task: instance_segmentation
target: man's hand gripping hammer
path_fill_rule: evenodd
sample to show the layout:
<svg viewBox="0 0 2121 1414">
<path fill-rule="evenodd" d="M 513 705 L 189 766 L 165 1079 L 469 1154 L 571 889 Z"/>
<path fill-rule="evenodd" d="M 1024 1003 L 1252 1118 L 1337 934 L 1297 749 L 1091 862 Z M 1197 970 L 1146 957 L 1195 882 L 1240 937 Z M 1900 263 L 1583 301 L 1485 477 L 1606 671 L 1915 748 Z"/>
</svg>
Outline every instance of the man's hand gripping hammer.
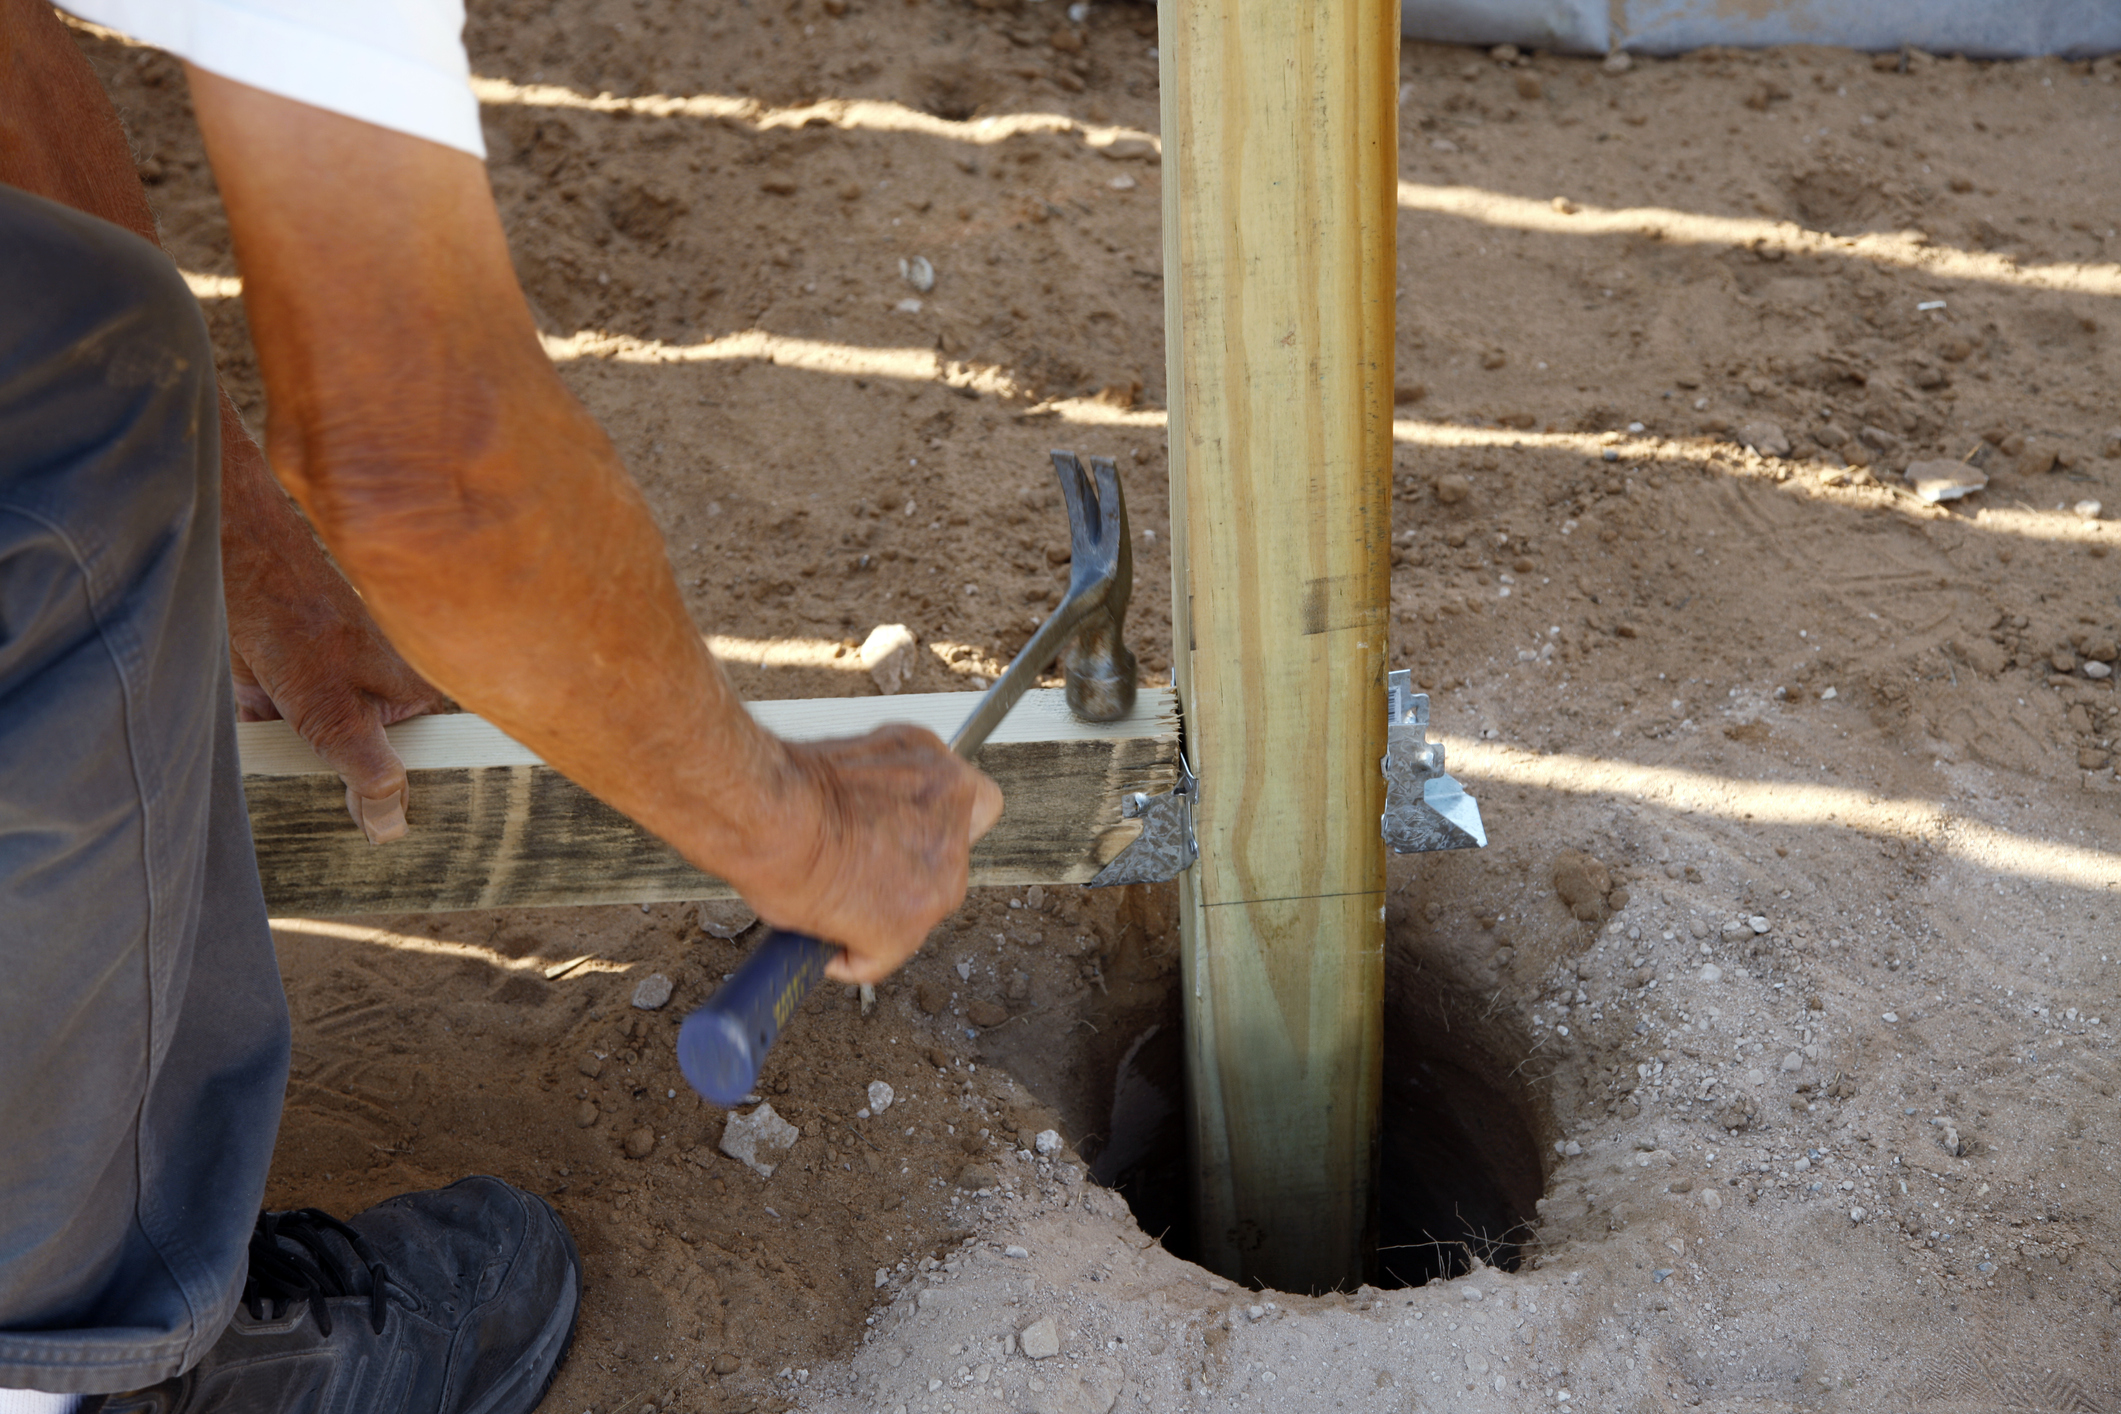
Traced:
<svg viewBox="0 0 2121 1414">
<path fill-rule="evenodd" d="M 1134 705 L 1138 665 L 1120 635 L 1131 592 L 1130 534 L 1116 467 L 1109 459 L 1093 458 L 1088 473 L 1073 452 L 1051 453 L 1069 515 L 1072 557 L 1069 591 L 974 708 L 949 745 L 969 761 L 1048 663 L 1061 658 L 1069 707 L 1084 720 L 1103 722 L 1124 718 Z M 678 1037 L 679 1067 L 690 1085 L 710 1102 L 729 1108 L 751 1093 L 771 1045 L 839 949 L 809 936 L 776 930 L 760 943 L 708 1002 L 685 1019 Z"/>
</svg>

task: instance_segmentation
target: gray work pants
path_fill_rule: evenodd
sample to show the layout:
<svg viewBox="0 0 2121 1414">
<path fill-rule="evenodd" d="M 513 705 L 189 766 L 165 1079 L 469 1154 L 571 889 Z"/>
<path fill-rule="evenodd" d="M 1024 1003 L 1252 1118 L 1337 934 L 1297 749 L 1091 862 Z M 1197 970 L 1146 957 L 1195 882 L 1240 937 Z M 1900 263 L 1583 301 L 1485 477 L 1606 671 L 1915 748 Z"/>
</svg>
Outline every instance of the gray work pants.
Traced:
<svg viewBox="0 0 2121 1414">
<path fill-rule="evenodd" d="M 220 574 L 216 394 L 210 346 L 197 305 L 166 255 L 110 224 L 0 185 L 0 1386 L 97 1394 L 147 1385 L 193 1365 L 223 1331 L 237 1299 L 280 1114 L 288 1066 L 288 1024 L 242 801 Z"/>
</svg>

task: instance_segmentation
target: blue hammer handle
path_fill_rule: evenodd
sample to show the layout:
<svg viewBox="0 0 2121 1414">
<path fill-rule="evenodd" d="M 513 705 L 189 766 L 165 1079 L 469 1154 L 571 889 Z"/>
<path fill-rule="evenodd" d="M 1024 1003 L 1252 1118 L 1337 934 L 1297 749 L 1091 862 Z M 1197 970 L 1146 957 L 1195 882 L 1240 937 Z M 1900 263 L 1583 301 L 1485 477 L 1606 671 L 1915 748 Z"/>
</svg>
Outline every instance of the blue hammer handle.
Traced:
<svg viewBox="0 0 2121 1414">
<path fill-rule="evenodd" d="M 803 934 L 774 930 L 760 943 L 714 995 L 682 1023 L 677 1045 L 680 1069 L 688 1083 L 709 1102 L 728 1109 L 750 1095 L 773 1042 L 840 948 Z M 1105 608 L 1123 611 L 1132 579 L 1127 524 L 1115 466 L 1107 459 L 1095 459 L 1088 474 L 1072 453 L 1054 452 L 1053 458 L 1070 515 L 1072 552 L 1070 592 L 981 699 L 949 745 L 968 761 L 1023 693 L 1092 615 Z M 1124 715 L 1125 705 L 1114 705 L 1114 715 Z"/>
<path fill-rule="evenodd" d="M 679 1032 L 677 1051 L 681 1071 L 688 1083 L 709 1102 L 726 1108 L 738 1105 L 751 1092 L 772 1043 L 839 948 L 803 934 L 774 930 L 750 953 L 708 1003 L 687 1017 Z"/>
</svg>

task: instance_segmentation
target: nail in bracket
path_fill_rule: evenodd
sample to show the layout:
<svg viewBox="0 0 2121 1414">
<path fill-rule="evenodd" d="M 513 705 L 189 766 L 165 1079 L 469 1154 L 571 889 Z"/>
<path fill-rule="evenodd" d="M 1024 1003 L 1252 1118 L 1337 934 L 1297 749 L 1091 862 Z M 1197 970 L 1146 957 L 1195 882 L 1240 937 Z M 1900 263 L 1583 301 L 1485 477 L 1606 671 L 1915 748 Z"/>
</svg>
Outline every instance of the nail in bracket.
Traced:
<svg viewBox="0 0 2121 1414">
<path fill-rule="evenodd" d="M 1386 844 L 1395 854 L 1485 847 L 1487 839 L 1477 803 L 1445 769 L 1444 744 L 1428 741 L 1429 700 L 1426 694 L 1413 692 L 1410 671 L 1397 669 L 1388 675 L 1388 749 L 1382 763 L 1386 784 L 1386 802 L 1381 829 Z"/>
<path fill-rule="evenodd" d="M 1175 878 L 1191 867 L 1198 857 L 1193 811 L 1199 797 L 1199 784 L 1181 755 L 1179 763 L 1180 779 L 1172 790 L 1152 796 L 1139 792 L 1128 795 L 1122 802 L 1122 817 L 1143 820 L 1141 833 L 1115 856 L 1090 882 L 1088 887 L 1106 887 L 1133 883 L 1158 882 Z"/>
</svg>

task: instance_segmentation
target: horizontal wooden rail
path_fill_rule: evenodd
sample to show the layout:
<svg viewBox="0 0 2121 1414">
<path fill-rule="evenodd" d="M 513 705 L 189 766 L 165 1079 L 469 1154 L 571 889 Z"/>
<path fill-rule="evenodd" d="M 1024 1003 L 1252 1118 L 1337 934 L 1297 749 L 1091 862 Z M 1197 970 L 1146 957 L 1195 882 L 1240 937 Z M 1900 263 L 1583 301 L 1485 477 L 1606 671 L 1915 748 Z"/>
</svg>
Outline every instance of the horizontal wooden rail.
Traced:
<svg viewBox="0 0 2121 1414">
<path fill-rule="evenodd" d="M 239 742 L 257 857 L 267 903 L 274 914 L 327 915 L 701 899 L 730 896 L 728 885 L 691 867 L 664 843 L 581 789 L 482 718 L 458 715 L 414 719 L 389 730 L 410 779 L 409 834 L 388 846 L 370 846 L 346 815 L 342 783 L 283 722 L 241 724 Z M 1144 690 L 1129 718 L 1110 724 L 1084 724 L 1070 715 L 1060 689 L 1028 692 L 976 758 L 1006 793 L 1005 814 L 972 855 L 972 883 L 985 886 L 1086 882 L 1139 832 L 1120 816 L 1127 793 L 1168 791 L 1176 780 L 1179 734 L 1175 696 L 1169 689 Z M 808 740 L 857 735 L 885 723 L 915 723 L 948 738 L 977 700 L 969 693 L 752 702 L 754 718 L 783 738 Z"/>
</svg>

